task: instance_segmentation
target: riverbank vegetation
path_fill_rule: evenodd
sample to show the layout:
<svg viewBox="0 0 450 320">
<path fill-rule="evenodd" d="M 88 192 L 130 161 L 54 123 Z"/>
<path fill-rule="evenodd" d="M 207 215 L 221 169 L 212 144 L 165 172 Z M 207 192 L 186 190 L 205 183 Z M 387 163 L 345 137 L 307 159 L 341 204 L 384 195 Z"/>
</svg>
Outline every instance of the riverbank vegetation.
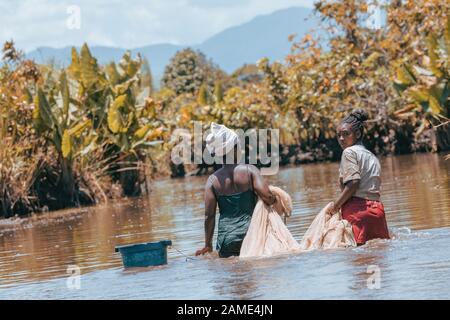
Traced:
<svg viewBox="0 0 450 320">
<path fill-rule="evenodd" d="M 394 0 L 382 6 L 387 15 L 386 24 L 376 30 L 363 24 L 370 13 L 370 1 L 358 0 L 316 1 L 315 11 L 321 18 L 330 35 L 326 49 L 320 46 L 321 41 L 310 34 L 301 39 L 292 38 L 292 50 L 283 62 L 272 62 L 263 57 L 253 65 L 245 65 L 229 75 L 200 52 L 186 49 L 177 53 L 166 68 L 160 90 L 154 90 L 149 62 L 139 56 L 133 57 L 128 53 L 117 63 L 99 65 L 86 44 L 79 51 L 72 49 L 72 63 L 64 68 L 37 64 L 24 58 L 11 41 L 3 46 L 3 64 L 0 70 L 0 216 L 5 217 L 61 208 L 106 202 L 118 197 L 139 195 L 151 190 L 151 180 L 159 176 L 182 176 L 189 172 L 205 172 L 201 166 L 172 164 L 170 159 L 171 133 L 178 128 L 192 129 L 194 121 L 202 121 L 206 127 L 213 121 L 235 128 L 280 128 L 281 164 L 331 160 L 338 160 L 341 152 L 335 137 L 335 126 L 350 109 L 363 108 L 369 112 L 371 120 L 367 124 L 366 145 L 377 154 L 398 154 L 427 151 L 445 151 L 450 149 L 450 5 L 447 0 L 413 1 Z"/>
</svg>

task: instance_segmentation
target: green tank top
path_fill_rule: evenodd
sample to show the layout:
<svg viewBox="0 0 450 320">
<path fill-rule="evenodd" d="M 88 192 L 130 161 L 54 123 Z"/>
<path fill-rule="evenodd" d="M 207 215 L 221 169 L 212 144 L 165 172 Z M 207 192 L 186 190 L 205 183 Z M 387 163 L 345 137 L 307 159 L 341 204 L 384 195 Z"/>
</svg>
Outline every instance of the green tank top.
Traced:
<svg viewBox="0 0 450 320">
<path fill-rule="evenodd" d="M 215 195 L 218 202 L 220 216 L 218 226 L 218 232 L 216 248 L 220 257 L 226 257 L 239 255 L 241 246 L 246 234 L 251 221 L 252 216 L 256 203 L 257 198 L 252 189 L 247 190 L 247 191 L 229 195 Z"/>
</svg>

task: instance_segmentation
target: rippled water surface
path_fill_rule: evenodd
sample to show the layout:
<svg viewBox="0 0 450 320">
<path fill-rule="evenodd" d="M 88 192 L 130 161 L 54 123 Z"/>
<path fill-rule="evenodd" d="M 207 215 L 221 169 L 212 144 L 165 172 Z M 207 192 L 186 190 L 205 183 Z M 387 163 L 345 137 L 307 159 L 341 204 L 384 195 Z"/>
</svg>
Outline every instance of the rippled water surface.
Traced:
<svg viewBox="0 0 450 320">
<path fill-rule="evenodd" d="M 423 154 L 418 155 L 381 158 L 383 169 L 383 190 L 382 197 L 393 239 L 388 241 L 376 240 L 358 248 L 311 252 L 256 260 L 220 259 L 214 256 L 185 259 L 203 246 L 203 187 L 206 177 L 192 177 L 176 180 L 167 180 L 156 183 L 150 196 L 97 207 L 51 213 L 24 220 L 0 220 L 0 299 L 279 299 L 371 299 L 416 298 L 423 299 L 450 298 L 450 161 L 444 161 L 442 155 Z M 288 220 L 288 226 L 296 239 L 300 240 L 316 213 L 337 194 L 338 163 L 324 163 L 282 168 L 277 176 L 268 178 L 270 183 L 282 187 L 290 193 L 294 202 L 293 216 Z M 123 270 L 120 255 L 114 252 L 115 245 L 162 240 L 171 238 L 174 247 L 169 248 L 168 265 L 140 270 Z M 67 289 L 67 267 L 74 264 L 81 268 L 80 289 Z M 379 289 L 371 271 L 380 275 Z"/>
</svg>

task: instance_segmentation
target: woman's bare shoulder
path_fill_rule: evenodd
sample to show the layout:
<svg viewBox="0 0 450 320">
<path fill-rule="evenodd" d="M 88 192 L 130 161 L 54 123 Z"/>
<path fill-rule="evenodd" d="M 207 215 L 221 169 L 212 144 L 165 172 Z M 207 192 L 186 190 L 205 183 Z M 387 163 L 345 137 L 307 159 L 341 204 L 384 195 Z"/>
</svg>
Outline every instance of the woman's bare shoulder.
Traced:
<svg viewBox="0 0 450 320">
<path fill-rule="evenodd" d="M 255 166 L 247 164 L 240 164 L 235 167 L 234 172 L 236 174 L 243 174 L 254 173 L 258 171 L 258 170 Z"/>
<path fill-rule="evenodd" d="M 249 172 L 251 172 L 253 174 L 259 174 L 260 172 L 258 168 L 254 165 L 249 164 L 247 165 L 246 165 Z"/>
</svg>

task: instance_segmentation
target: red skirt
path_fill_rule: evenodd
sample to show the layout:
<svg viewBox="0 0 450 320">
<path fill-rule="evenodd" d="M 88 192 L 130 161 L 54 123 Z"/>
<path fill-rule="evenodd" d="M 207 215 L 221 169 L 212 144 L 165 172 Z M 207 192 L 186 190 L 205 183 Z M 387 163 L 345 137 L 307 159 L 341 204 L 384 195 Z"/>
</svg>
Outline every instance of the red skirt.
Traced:
<svg viewBox="0 0 450 320">
<path fill-rule="evenodd" d="M 381 239 L 389 239 L 389 234 L 383 204 L 379 201 L 372 201 L 356 197 L 352 197 L 341 207 L 342 218 L 348 221 L 352 226 L 355 239 L 358 245 L 361 245 L 372 239 L 380 238 Z"/>
</svg>

